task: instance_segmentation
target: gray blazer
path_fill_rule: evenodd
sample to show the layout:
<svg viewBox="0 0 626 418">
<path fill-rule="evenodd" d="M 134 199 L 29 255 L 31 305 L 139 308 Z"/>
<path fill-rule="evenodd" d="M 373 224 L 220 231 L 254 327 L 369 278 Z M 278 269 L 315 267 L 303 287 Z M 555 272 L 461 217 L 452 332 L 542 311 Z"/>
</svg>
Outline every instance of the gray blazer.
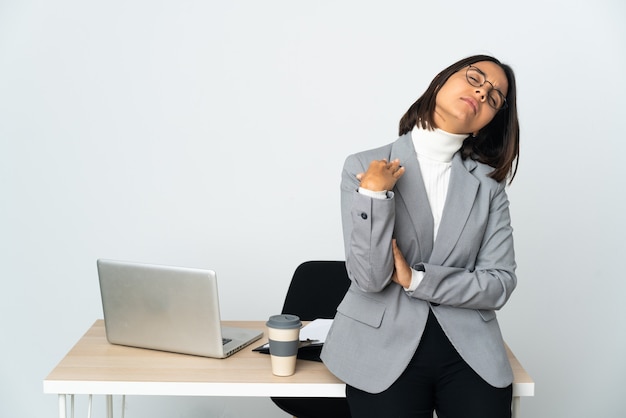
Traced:
<svg viewBox="0 0 626 418">
<path fill-rule="evenodd" d="M 488 383 L 496 387 L 509 386 L 513 378 L 495 312 L 506 303 L 516 285 L 514 249 L 505 184 L 487 177 L 492 168 L 469 159 L 463 160 L 458 152 L 453 158 L 448 193 L 436 242 L 433 243 L 433 218 L 410 134 L 405 134 L 392 144 L 350 156 L 346 160 L 342 176 L 341 195 L 342 216 L 347 270 L 352 283 L 338 310 L 322 352 L 322 359 L 333 374 L 350 385 L 371 393 L 383 392 L 401 375 L 415 352 L 424 329 L 429 309 L 433 312 L 447 336 L 465 361 Z M 359 184 L 356 174 L 366 171 L 371 161 L 385 158 L 391 160 L 398 158 L 406 170 L 395 186 L 392 197 L 385 200 L 373 199 L 357 192 Z M 396 239 L 408 263 L 413 266 L 424 265 L 425 278 L 411 295 L 391 280 L 394 267 L 391 245 L 392 236 Z"/>
</svg>

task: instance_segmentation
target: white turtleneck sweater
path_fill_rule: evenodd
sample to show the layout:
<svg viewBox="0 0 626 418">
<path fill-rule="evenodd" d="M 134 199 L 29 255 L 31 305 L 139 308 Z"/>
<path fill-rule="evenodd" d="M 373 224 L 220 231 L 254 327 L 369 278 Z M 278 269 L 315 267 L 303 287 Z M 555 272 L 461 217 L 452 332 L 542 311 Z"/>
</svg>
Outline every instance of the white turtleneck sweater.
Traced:
<svg viewBox="0 0 626 418">
<path fill-rule="evenodd" d="M 460 149 L 467 134 L 452 134 L 440 129 L 428 130 L 415 126 L 411 133 L 414 146 L 416 153 L 434 221 L 433 242 L 436 238 L 442 215 L 449 184 L 452 156 Z M 412 269 L 412 280 L 410 286 L 404 290 L 411 292 L 415 290 L 424 277 L 424 272 Z M 359 192 L 375 198 L 388 198 L 388 191 L 371 191 L 359 187 Z M 411 175 L 409 172 L 403 175 Z"/>
</svg>

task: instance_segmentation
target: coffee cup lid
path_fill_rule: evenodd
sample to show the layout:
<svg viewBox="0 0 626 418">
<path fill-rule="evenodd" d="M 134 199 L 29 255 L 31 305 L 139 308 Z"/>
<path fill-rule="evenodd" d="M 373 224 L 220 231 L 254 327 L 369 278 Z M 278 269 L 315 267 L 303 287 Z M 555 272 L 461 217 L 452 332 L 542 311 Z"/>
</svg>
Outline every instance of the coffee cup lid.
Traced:
<svg viewBox="0 0 626 418">
<path fill-rule="evenodd" d="M 302 324 L 299 317 L 295 315 L 289 314 L 283 314 L 279 315 L 275 315 L 271 316 L 265 324 L 269 327 L 279 329 L 287 329 L 300 328 Z"/>
</svg>

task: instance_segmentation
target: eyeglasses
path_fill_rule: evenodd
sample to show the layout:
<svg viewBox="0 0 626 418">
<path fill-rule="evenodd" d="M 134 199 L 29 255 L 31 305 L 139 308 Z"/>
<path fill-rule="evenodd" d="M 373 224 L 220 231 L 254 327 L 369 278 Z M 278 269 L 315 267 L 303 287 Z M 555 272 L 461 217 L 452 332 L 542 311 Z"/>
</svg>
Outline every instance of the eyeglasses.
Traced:
<svg viewBox="0 0 626 418">
<path fill-rule="evenodd" d="M 483 87 L 485 83 L 489 83 L 491 87 L 487 94 L 488 99 L 487 101 L 490 106 L 496 110 L 501 110 L 507 107 L 507 102 L 505 96 L 500 90 L 496 89 L 492 83 L 486 79 L 486 75 L 479 69 L 470 65 L 466 72 L 466 78 L 469 84 L 475 87 Z"/>
</svg>

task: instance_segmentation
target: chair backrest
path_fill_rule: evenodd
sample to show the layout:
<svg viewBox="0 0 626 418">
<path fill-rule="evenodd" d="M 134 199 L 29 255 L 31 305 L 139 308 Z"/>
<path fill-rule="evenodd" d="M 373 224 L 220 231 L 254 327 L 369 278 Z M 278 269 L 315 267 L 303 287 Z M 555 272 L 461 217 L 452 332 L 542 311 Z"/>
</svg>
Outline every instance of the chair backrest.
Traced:
<svg viewBox="0 0 626 418">
<path fill-rule="evenodd" d="M 282 313 L 288 313 L 298 315 L 302 321 L 309 321 L 318 318 L 334 318 L 338 307 L 351 283 L 348 277 L 344 261 L 307 261 L 298 266 L 294 273 L 284 302 Z"/>
</svg>

